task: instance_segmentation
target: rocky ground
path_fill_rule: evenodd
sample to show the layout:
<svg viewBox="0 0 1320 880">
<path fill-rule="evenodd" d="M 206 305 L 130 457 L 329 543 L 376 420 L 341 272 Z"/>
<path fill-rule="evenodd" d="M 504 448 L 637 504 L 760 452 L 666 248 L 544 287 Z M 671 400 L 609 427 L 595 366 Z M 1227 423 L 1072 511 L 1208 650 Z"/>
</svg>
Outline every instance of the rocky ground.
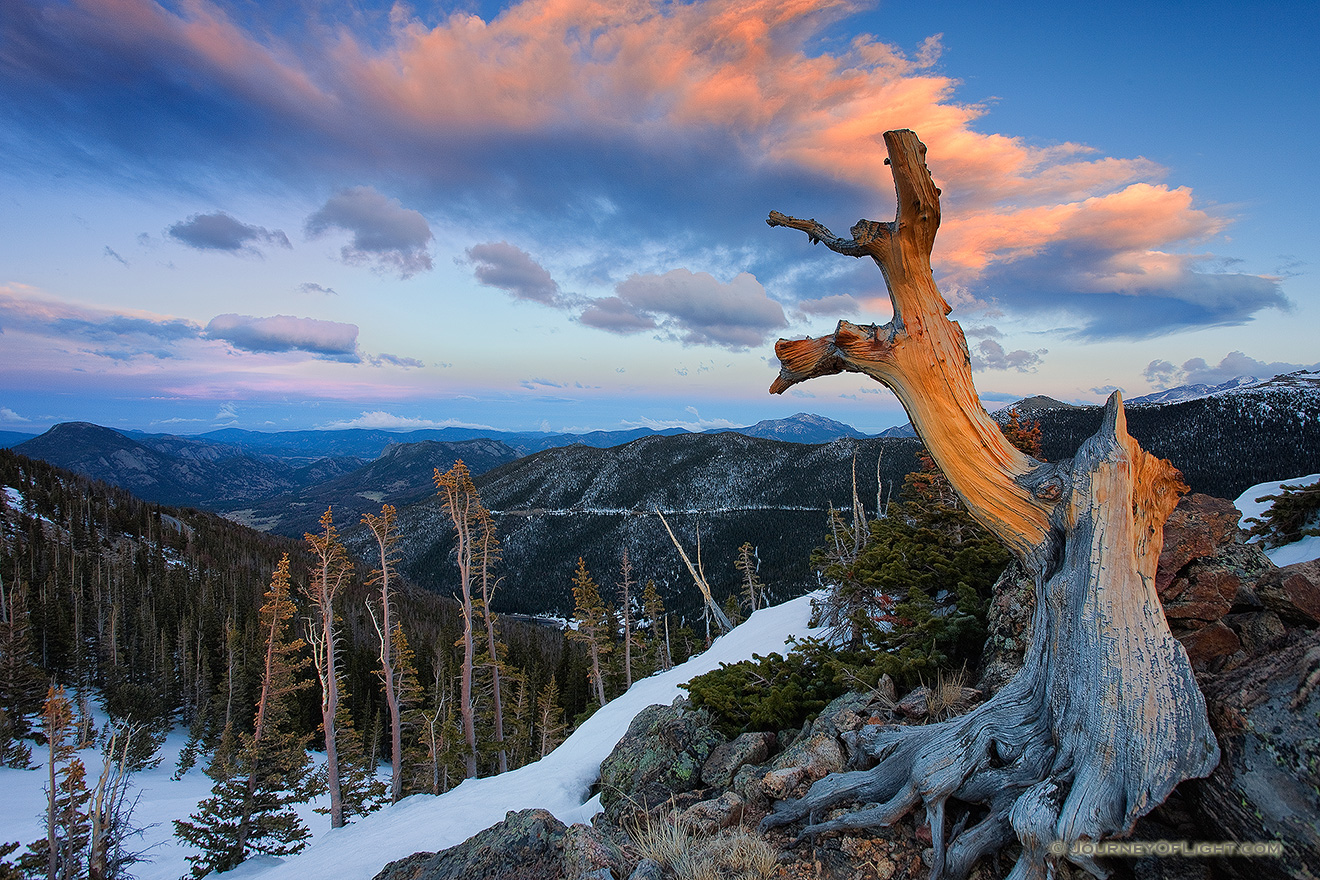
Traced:
<svg viewBox="0 0 1320 880">
<path fill-rule="evenodd" d="M 931 831 L 912 816 L 891 828 L 794 841 L 792 827 L 759 835 L 757 825 L 776 800 L 803 795 L 813 781 L 854 765 L 856 732 L 867 725 L 920 724 L 984 700 L 1013 675 L 1028 639 L 1033 589 L 1011 568 L 1001 580 L 990 616 L 990 636 L 976 689 L 916 690 L 900 697 L 886 679 L 874 692 L 844 694 L 799 731 L 745 733 L 730 741 L 713 729 L 705 712 L 691 709 L 684 700 L 643 710 L 602 766 L 599 786 L 603 811 L 591 825 L 565 826 L 546 811 L 524 810 L 448 851 L 415 855 L 389 864 L 375 880 L 517 879 L 524 880 L 662 880 L 666 878 L 825 878 L 829 880 L 902 880 L 929 876 Z M 1200 494 L 1185 497 L 1168 523 L 1156 586 L 1168 619 L 1197 671 L 1224 757 L 1211 778 L 1188 782 L 1133 830 L 1134 840 L 1282 841 L 1283 856 L 1254 858 L 1150 857 L 1109 862 L 1117 877 L 1140 880 L 1316 878 L 1320 866 L 1320 562 L 1278 569 L 1254 546 L 1241 543 L 1233 504 Z M 1007 851 L 977 867 L 973 880 L 1005 877 L 1017 854 Z"/>
</svg>

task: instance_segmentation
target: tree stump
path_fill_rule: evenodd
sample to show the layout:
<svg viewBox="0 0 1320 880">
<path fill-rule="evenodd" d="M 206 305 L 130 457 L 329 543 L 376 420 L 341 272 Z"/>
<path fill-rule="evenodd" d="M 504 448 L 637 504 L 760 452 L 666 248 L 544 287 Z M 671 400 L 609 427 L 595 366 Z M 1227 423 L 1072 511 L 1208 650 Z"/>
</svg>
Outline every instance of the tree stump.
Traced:
<svg viewBox="0 0 1320 880">
<path fill-rule="evenodd" d="M 844 240 L 819 223 L 771 212 L 768 225 L 797 228 L 841 255 L 873 258 L 885 277 L 895 311 L 887 325 L 859 326 L 842 320 L 830 336 L 777 342 L 781 371 L 770 392 L 779 394 L 799 381 L 845 371 L 866 373 L 898 396 L 928 449 L 974 517 L 1006 543 L 1034 579 L 1036 599 L 1031 642 L 1022 671 L 988 702 L 961 718 L 923 727 L 864 730 L 855 744 L 877 764 L 871 769 L 834 774 L 814 784 L 801 800 L 780 802 L 764 822 L 768 828 L 808 819 L 802 834 L 889 825 L 923 806 L 933 839 L 932 878 L 967 878 L 976 860 L 1017 838 L 1022 850 L 1010 878 L 1042 878 L 1052 875 L 1056 859 L 1067 859 L 1102 878 L 1109 872 L 1074 845 L 1125 834 L 1183 780 L 1209 774 L 1220 755 L 1185 651 L 1169 631 L 1154 586 L 1164 523 L 1185 488 L 1174 466 L 1145 452 L 1127 433 L 1122 398 L 1116 391 L 1108 400 L 1102 427 L 1069 462 L 1041 463 L 1014 449 L 983 409 L 973 386 L 967 342 L 933 280 L 930 256 L 940 218 L 939 192 L 925 164 L 926 148 L 910 130 L 884 134 L 899 200 L 894 222 L 859 221 Z M 816 821 L 823 810 L 852 802 L 863 805 L 830 821 Z"/>
</svg>

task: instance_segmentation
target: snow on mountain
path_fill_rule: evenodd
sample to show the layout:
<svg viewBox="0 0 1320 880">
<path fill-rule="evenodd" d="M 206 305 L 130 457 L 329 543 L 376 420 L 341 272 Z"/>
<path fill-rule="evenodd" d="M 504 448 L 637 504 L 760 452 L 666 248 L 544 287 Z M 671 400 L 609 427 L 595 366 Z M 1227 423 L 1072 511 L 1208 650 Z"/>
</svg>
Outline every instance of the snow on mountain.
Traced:
<svg viewBox="0 0 1320 880">
<path fill-rule="evenodd" d="M 1260 519 L 1270 508 L 1273 502 L 1258 500 L 1266 496 L 1279 494 L 1283 485 L 1294 487 L 1311 485 L 1320 480 L 1320 473 L 1291 479 L 1261 483 L 1248 488 L 1234 502 L 1241 515 L 1242 528 L 1250 527 L 1246 520 L 1252 518 Z M 1281 567 L 1320 558 L 1320 537 L 1312 536 L 1290 544 L 1265 550 L 1265 555 L 1276 565 Z"/>
<path fill-rule="evenodd" d="M 815 633 L 809 626 L 811 595 L 758 611 L 705 652 L 670 670 L 636 682 L 631 689 L 596 712 L 546 758 L 505 774 L 466 781 L 441 796 L 415 795 L 336 830 L 328 827 L 328 817 L 315 814 L 311 803 L 298 810 L 314 835 L 310 847 L 289 859 L 253 858 L 223 876 L 232 880 L 302 880 L 310 876 L 352 880 L 370 880 L 386 863 L 419 851 L 435 851 L 452 846 L 503 819 L 508 811 L 544 807 L 566 823 L 586 821 L 599 810 L 598 797 L 587 797 L 602 763 L 641 710 L 652 704 L 668 704 L 683 693 L 678 686 L 707 671 L 760 654 L 785 650 L 790 636 L 806 637 Z M 169 779 L 186 734 L 176 729 L 163 749 L 161 765 L 132 777 L 142 796 L 133 815 L 134 824 L 147 829 L 139 843 L 152 861 L 131 866 L 129 871 L 140 880 L 174 880 L 188 873 L 187 852 L 173 836 L 172 819 L 187 817 L 209 793 L 211 780 L 196 766 L 179 781 Z M 45 774 L 39 749 L 34 748 L 34 770 L 0 769 L 0 841 L 20 840 L 25 845 L 41 836 Z M 101 764 L 98 752 L 92 748 L 79 753 L 94 780 Z"/>
<path fill-rule="evenodd" d="M 710 430 L 704 433 L 721 433 L 729 431 L 749 436 L 798 443 L 812 444 L 825 443 L 842 437 L 863 438 L 869 436 L 848 425 L 816 414 L 801 412 L 782 419 L 763 420 L 749 427 Z"/>
<path fill-rule="evenodd" d="M 1262 382 L 1257 377 L 1241 376 L 1216 385 L 1196 384 L 1180 386 L 1133 398 L 1125 403 L 1129 405 L 1145 405 L 1171 403 L 1201 398 L 1228 391 L 1255 386 Z"/>
</svg>

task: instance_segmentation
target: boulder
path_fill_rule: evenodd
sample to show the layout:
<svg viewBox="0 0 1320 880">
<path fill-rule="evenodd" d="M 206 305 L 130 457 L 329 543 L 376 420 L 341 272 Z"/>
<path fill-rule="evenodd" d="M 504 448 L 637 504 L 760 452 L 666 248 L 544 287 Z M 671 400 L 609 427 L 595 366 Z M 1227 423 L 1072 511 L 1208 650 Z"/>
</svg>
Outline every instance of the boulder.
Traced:
<svg viewBox="0 0 1320 880">
<path fill-rule="evenodd" d="M 374 880 L 560 880 L 567 877 L 563 860 L 563 843 L 567 827 L 547 811 L 536 809 L 509 813 L 504 821 L 482 831 L 460 844 L 437 853 L 419 853 L 390 863 L 375 876 Z"/>
<path fill-rule="evenodd" d="M 1182 644 L 1194 669 L 1199 672 L 1205 669 L 1215 660 L 1231 656 L 1240 650 L 1242 646 L 1237 634 L 1223 622 L 1218 620 L 1194 630 L 1180 632 L 1175 630 L 1174 634 Z"/>
<path fill-rule="evenodd" d="M 730 742 L 719 745 L 712 752 L 702 769 L 701 778 L 705 785 L 717 788 L 728 788 L 739 770 L 747 764 L 758 764 L 764 762 L 776 745 L 777 739 L 774 733 L 756 732 L 745 732 Z"/>
<path fill-rule="evenodd" d="M 1240 515 L 1232 501 L 1194 492 L 1182 497 L 1164 525 L 1163 544 L 1156 575 L 1156 590 L 1162 594 L 1189 561 L 1215 554 L 1221 547 L 1238 541 L 1238 523 Z"/>
<path fill-rule="evenodd" d="M 572 880 L 610 880 L 627 874 L 626 860 L 619 846 L 599 830 L 588 825 L 576 824 L 567 829 L 562 842 L 562 862 L 564 870 L 563 876 Z"/>
<path fill-rule="evenodd" d="M 710 835 L 722 829 L 740 823 L 745 805 L 743 798 L 733 791 L 726 791 L 717 798 L 696 803 L 680 813 L 679 820 L 685 826 L 703 835 Z"/>
<path fill-rule="evenodd" d="M 1312 626 L 1320 622 L 1320 560 L 1314 560 L 1284 567 L 1264 578 L 1257 587 L 1257 592 L 1264 605 L 1275 612 L 1286 621 Z"/>
<path fill-rule="evenodd" d="M 811 724 L 811 733 L 816 734 L 824 733 L 834 735 L 847 731 L 854 730 L 863 725 L 872 713 L 871 706 L 874 696 L 869 692 L 848 692 L 835 699 L 826 706 Z"/>
<path fill-rule="evenodd" d="M 894 712 L 907 718 L 918 719 L 925 718 L 930 712 L 930 701 L 931 693 L 928 687 L 923 685 L 914 689 L 895 705 Z"/>
<path fill-rule="evenodd" d="M 654 705 L 645 709 L 634 718 L 626 733 L 601 765 L 600 780 L 601 803 L 607 820 L 617 824 L 621 817 L 635 811 L 645 812 L 667 802 L 676 794 L 689 792 L 702 787 L 702 771 L 715 749 L 725 742 L 725 738 L 711 727 L 708 714 L 703 710 L 692 710 L 679 706 Z"/>
<path fill-rule="evenodd" d="M 776 770 L 793 768 L 802 770 L 808 781 L 814 781 L 834 772 L 845 769 L 846 760 L 842 746 L 836 737 L 827 733 L 817 733 L 801 738 L 774 759 L 771 766 Z M 766 791 L 770 793 L 768 785 Z"/>
</svg>

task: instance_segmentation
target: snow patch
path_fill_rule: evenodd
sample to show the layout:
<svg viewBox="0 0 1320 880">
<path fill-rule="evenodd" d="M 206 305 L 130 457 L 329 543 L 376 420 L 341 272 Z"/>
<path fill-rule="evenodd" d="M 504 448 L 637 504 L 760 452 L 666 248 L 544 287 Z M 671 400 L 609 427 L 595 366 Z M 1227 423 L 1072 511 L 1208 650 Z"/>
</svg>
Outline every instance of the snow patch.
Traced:
<svg viewBox="0 0 1320 880">
<path fill-rule="evenodd" d="M 1257 500 L 1266 496 L 1279 494 L 1283 485 L 1298 487 L 1313 484 L 1320 480 L 1320 473 L 1306 476 L 1257 484 L 1244 491 L 1234 502 L 1241 515 L 1242 528 L 1249 528 L 1248 519 L 1261 519 L 1272 506 L 1272 502 Z M 1280 567 L 1313 560 L 1320 559 L 1320 537 L 1311 536 L 1290 544 L 1265 550 L 1265 554 L 1275 565 Z M 1253 538 L 1252 542 L 1259 542 L 1259 538 Z"/>
</svg>

